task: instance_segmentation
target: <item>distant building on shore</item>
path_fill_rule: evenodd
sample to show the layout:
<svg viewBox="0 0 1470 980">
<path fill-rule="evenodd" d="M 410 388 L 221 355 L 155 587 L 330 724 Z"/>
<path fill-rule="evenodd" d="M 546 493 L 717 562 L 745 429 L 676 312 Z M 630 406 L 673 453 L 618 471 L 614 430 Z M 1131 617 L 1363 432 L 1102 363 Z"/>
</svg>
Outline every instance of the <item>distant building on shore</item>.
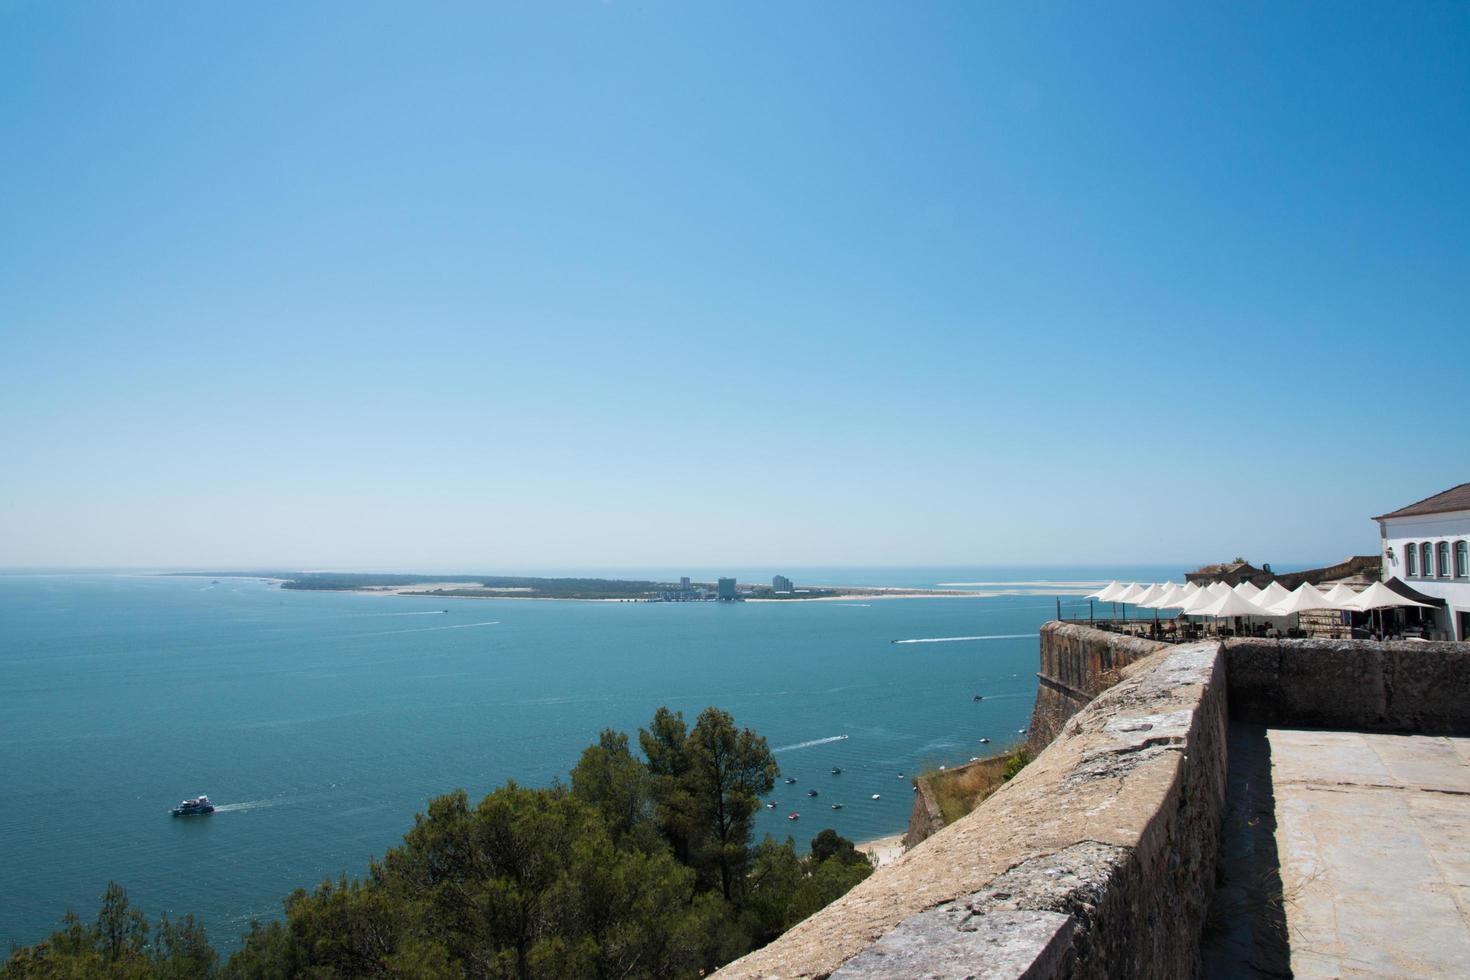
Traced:
<svg viewBox="0 0 1470 980">
<path fill-rule="evenodd" d="M 689 576 L 684 576 L 680 578 L 679 586 L 681 591 L 691 591 L 691 580 Z"/>
<path fill-rule="evenodd" d="M 1243 560 L 1233 562 L 1205 565 L 1195 571 L 1184 574 L 1186 582 L 1204 585 L 1216 582 L 1222 582 L 1233 587 L 1243 582 L 1250 582 L 1261 588 L 1274 579 L 1269 563 L 1262 568 L 1258 568 Z"/>
<path fill-rule="evenodd" d="M 792 582 L 788 577 L 781 575 L 774 575 L 772 582 L 773 593 L 782 594 L 788 594 L 794 591 Z"/>
<path fill-rule="evenodd" d="M 720 601 L 733 601 L 737 599 L 736 580 L 733 578 L 719 578 L 717 584 L 717 596 Z"/>
<path fill-rule="evenodd" d="M 1430 601 L 1444 602 L 1442 607 L 1422 611 L 1448 639 L 1465 640 L 1470 637 L 1470 483 L 1465 483 L 1375 518 L 1380 528 L 1383 580 L 1398 578 Z"/>
</svg>

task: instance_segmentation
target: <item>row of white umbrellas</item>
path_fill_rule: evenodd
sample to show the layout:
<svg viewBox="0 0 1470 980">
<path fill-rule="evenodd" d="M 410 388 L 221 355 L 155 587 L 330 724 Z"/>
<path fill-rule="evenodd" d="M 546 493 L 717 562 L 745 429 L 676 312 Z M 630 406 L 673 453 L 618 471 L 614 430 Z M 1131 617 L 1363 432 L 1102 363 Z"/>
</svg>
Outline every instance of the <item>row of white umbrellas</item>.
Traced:
<svg viewBox="0 0 1470 980">
<path fill-rule="evenodd" d="M 1291 592 L 1273 580 L 1264 591 L 1245 581 L 1232 588 L 1221 581 L 1208 585 L 1167 583 L 1142 585 L 1135 583 L 1124 585 L 1115 581 L 1086 598 L 1107 602 L 1129 604 L 1148 609 L 1177 609 L 1184 615 L 1216 617 L 1255 616 L 1281 617 L 1310 610 L 1345 610 L 1360 611 L 1395 606 L 1431 608 L 1425 604 L 1398 594 L 1380 582 L 1374 582 L 1362 592 L 1356 592 L 1341 582 L 1325 593 L 1307 582 Z"/>
</svg>

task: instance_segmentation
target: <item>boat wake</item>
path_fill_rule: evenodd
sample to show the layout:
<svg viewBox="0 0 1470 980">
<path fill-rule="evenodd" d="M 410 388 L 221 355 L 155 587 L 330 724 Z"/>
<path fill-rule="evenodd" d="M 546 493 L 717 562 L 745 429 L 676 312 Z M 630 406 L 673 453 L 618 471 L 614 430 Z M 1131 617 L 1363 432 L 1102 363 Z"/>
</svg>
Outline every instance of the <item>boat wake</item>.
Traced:
<svg viewBox="0 0 1470 980">
<path fill-rule="evenodd" d="M 1033 633 L 1013 634 L 968 636 L 902 639 L 890 641 L 895 644 L 918 644 L 994 640 L 1031 638 L 1037 635 Z"/>
<path fill-rule="evenodd" d="M 215 805 L 214 813 L 235 812 L 240 812 L 271 807 L 279 804 L 281 800 L 268 799 Z"/>
<path fill-rule="evenodd" d="M 361 618 L 375 618 L 390 617 L 413 616 L 437 616 L 446 614 L 448 610 L 436 610 L 403 612 L 362 614 Z"/>
<path fill-rule="evenodd" d="M 848 739 L 849 735 L 843 734 L 840 735 L 816 739 L 778 748 L 773 751 L 777 752 L 786 752 L 831 743 Z"/>
<path fill-rule="evenodd" d="M 354 638 L 360 638 L 409 633 L 432 631 L 461 629 L 499 625 L 501 621 L 488 621 L 484 622 L 430 627 L 426 627 L 391 630 L 370 633 L 356 634 Z"/>
</svg>

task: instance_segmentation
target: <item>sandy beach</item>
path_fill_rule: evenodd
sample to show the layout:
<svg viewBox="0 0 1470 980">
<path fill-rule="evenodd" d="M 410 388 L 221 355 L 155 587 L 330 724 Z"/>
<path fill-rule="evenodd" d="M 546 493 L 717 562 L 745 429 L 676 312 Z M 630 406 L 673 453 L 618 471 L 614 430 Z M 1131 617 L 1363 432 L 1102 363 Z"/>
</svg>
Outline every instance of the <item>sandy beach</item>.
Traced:
<svg viewBox="0 0 1470 980">
<path fill-rule="evenodd" d="M 876 867 L 881 867 L 890 864 L 905 852 L 906 848 L 903 842 L 905 834 L 898 834 L 856 844 L 857 850 L 868 855 Z"/>
</svg>

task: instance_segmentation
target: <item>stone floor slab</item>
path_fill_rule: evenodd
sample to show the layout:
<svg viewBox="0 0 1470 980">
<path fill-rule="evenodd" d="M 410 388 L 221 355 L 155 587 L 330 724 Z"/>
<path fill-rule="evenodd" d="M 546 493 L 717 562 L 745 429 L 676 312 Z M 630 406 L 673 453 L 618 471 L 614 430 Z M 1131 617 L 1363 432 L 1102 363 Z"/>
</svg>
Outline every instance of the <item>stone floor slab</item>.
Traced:
<svg viewBox="0 0 1470 980">
<path fill-rule="evenodd" d="M 1401 976 L 1470 976 L 1470 762 L 1470 739 L 1444 737 L 1271 729 L 1267 733 L 1276 806 L 1277 842 L 1293 973 L 1299 977 Z"/>
</svg>

